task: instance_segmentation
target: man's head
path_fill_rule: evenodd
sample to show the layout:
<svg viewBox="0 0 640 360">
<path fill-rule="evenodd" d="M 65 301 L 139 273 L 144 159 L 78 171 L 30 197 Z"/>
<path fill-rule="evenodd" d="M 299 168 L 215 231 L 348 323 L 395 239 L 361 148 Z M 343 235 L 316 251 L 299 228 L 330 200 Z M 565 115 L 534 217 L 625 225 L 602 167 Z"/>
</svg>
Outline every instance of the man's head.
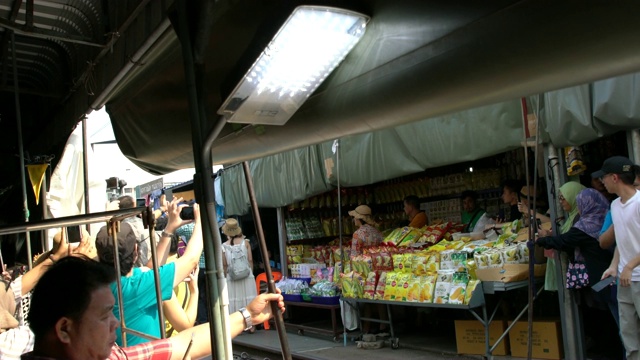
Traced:
<svg viewBox="0 0 640 360">
<path fill-rule="evenodd" d="M 37 355 L 45 357 L 50 356 L 68 359 L 107 359 L 116 338 L 115 333 L 118 323 L 112 312 L 115 301 L 109 286 L 115 279 L 115 271 L 110 267 L 92 260 L 71 256 L 62 259 L 46 272 L 34 288 L 28 317 L 31 329 L 35 335 L 35 343 L 34 350 Z"/>
<path fill-rule="evenodd" d="M 463 206 L 463 210 L 467 212 L 471 212 L 475 210 L 477 206 L 476 204 L 478 197 L 478 193 L 474 191 L 469 190 L 462 192 L 461 198 Z"/>
<path fill-rule="evenodd" d="M 405 213 L 409 216 L 413 216 L 417 213 L 419 212 L 420 206 L 420 202 L 418 197 L 414 195 L 410 195 L 404 198 L 404 209 Z"/>
<path fill-rule="evenodd" d="M 506 180 L 503 184 L 502 189 L 503 187 L 503 192 L 502 197 L 503 203 L 512 205 L 516 205 L 518 202 L 518 195 L 520 190 L 522 186 L 520 182 L 516 180 Z"/>
<path fill-rule="evenodd" d="M 133 197 L 126 195 L 118 198 L 119 202 L 119 208 L 122 209 L 133 208 L 137 205 Z"/>
<path fill-rule="evenodd" d="M 120 268 L 120 272 L 122 276 L 126 276 L 130 272 L 137 257 L 137 238 L 131 226 L 127 223 L 121 221 L 120 226 L 120 230 L 117 234 L 118 246 L 118 252 Z M 113 239 L 107 226 L 103 226 L 98 232 L 95 243 L 99 261 L 112 267 L 114 266 L 114 258 Z"/>
<path fill-rule="evenodd" d="M 591 174 L 593 178 L 599 178 L 604 185 L 608 192 L 620 195 L 621 190 L 625 188 L 633 188 L 636 177 L 640 172 L 640 168 L 629 159 L 622 156 L 614 156 L 605 160 L 601 169 Z"/>
</svg>

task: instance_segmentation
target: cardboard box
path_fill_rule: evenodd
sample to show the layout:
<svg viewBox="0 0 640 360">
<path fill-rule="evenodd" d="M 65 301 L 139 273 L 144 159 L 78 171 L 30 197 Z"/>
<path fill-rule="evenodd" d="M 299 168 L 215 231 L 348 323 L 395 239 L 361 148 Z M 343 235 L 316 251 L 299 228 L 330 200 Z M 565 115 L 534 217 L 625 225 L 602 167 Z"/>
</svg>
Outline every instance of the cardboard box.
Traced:
<svg viewBox="0 0 640 360">
<path fill-rule="evenodd" d="M 458 354 L 471 354 L 486 355 L 485 334 L 485 328 L 478 320 L 456 320 L 455 324 L 457 351 Z M 507 327 L 506 321 L 495 320 L 489 325 L 490 336 L 489 338 L 491 347 L 499 337 L 503 334 Z M 509 341 L 507 335 L 494 350 L 493 355 L 508 355 L 508 347 Z"/>
<path fill-rule="evenodd" d="M 479 280 L 485 281 L 510 282 L 522 281 L 528 279 L 529 268 L 529 264 L 504 264 L 502 267 L 494 268 L 476 269 L 476 275 Z M 536 264 L 534 267 L 534 273 L 535 277 L 545 277 L 546 264 Z"/>
<path fill-rule="evenodd" d="M 533 321 L 532 348 L 532 357 L 538 359 L 562 359 L 563 355 L 561 326 L 559 320 L 549 320 L 545 321 Z M 513 357 L 527 357 L 528 330 L 528 326 L 527 322 L 519 321 L 511 329 L 509 333 L 511 352 Z"/>
</svg>

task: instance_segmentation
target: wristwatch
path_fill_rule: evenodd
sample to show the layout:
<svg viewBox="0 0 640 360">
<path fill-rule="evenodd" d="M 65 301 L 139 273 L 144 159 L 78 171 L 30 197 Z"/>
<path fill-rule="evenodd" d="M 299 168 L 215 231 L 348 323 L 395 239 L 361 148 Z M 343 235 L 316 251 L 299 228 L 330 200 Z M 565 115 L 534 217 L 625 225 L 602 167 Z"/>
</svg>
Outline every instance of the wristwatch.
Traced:
<svg viewBox="0 0 640 360">
<path fill-rule="evenodd" d="M 247 331 L 251 329 L 253 327 L 253 323 L 251 319 L 251 316 L 247 309 L 243 307 L 238 310 L 240 312 L 244 319 L 245 325 L 245 329 L 242 331 Z"/>
</svg>

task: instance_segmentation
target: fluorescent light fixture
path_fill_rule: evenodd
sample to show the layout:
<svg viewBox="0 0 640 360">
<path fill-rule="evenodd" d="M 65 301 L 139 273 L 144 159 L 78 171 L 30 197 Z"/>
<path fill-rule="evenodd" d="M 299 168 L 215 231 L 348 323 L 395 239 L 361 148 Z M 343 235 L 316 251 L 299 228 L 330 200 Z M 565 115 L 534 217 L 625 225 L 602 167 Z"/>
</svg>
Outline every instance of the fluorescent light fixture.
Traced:
<svg viewBox="0 0 640 360">
<path fill-rule="evenodd" d="M 218 111 L 228 122 L 271 125 L 283 125 L 341 62 L 364 34 L 369 17 L 355 12 L 330 7 L 310 6 L 297 7 Z"/>
</svg>

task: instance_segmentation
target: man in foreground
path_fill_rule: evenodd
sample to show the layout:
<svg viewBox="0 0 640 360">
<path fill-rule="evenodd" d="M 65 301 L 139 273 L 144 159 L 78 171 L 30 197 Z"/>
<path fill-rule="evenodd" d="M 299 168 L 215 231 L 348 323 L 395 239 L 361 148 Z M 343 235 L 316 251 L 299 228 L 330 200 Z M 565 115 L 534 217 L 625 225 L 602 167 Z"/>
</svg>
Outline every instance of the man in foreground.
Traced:
<svg viewBox="0 0 640 360">
<path fill-rule="evenodd" d="M 120 348 L 115 344 L 116 330 L 119 324 L 112 311 L 115 303 L 110 287 L 116 276 L 113 268 L 97 262 L 75 257 L 68 257 L 54 264 L 35 287 L 29 315 L 30 326 L 35 336 L 35 343 L 33 352 L 23 355 L 22 360 L 49 359 L 90 360 L 121 359 L 183 359 L 189 349 L 188 357 L 196 359 L 211 354 L 211 346 L 209 324 L 204 324 L 182 332 L 174 337 L 154 341 L 127 348 Z M 232 338 L 251 326 L 268 320 L 272 316 L 269 301 L 277 301 L 281 311 L 284 311 L 284 303 L 281 294 L 262 294 L 257 297 L 243 310 L 230 314 L 229 328 Z"/>
<path fill-rule="evenodd" d="M 613 259 L 609 268 L 603 273 L 602 278 L 613 277 L 618 277 L 619 284 L 617 292 L 620 331 L 626 351 L 626 358 L 635 360 L 640 359 L 640 304 L 637 300 L 640 296 L 640 224 L 640 194 L 634 186 L 636 175 L 640 174 L 639 169 L 629 158 L 619 156 L 615 156 L 605 160 L 601 169 L 593 173 L 592 177 L 601 179 L 608 192 L 619 196 L 611 205 L 611 212 L 613 223 L 616 246 Z"/>
</svg>

